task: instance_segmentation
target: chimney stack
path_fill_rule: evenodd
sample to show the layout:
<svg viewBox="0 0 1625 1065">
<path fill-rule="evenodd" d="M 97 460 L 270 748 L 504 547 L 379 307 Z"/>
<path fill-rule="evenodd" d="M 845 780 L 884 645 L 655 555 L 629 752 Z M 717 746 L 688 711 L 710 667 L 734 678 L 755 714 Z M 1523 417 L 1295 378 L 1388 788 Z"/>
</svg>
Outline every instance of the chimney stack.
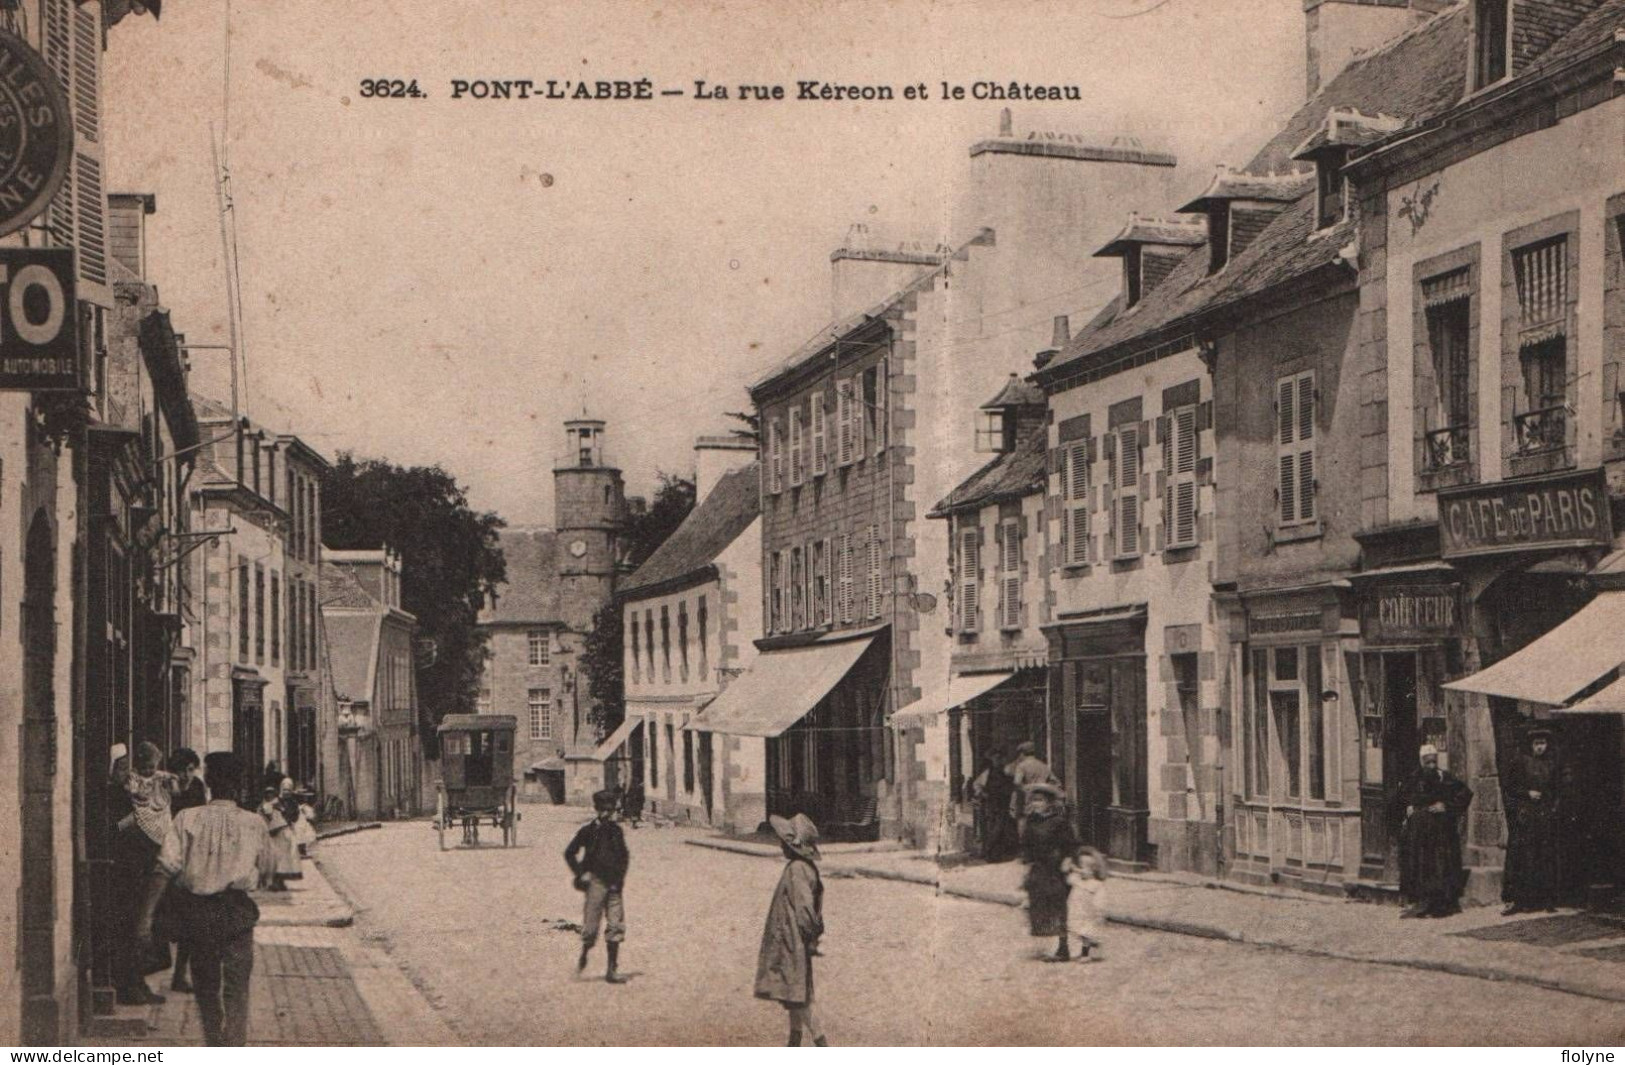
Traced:
<svg viewBox="0 0 1625 1065">
<path fill-rule="evenodd" d="M 724 475 L 747 465 L 756 457 L 757 445 L 750 439 L 729 435 L 707 435 L 696 438 L 695 446 L 695 501 L 697 505 L 703 501 Z"/>
<path fill-rule="evenodd" d="M 1009 137 L 1013 136 L 1013 116 L 1010 108 L 1001 108 L 998 135 L 1001 137 Z"/>
<path fill-rule="evenodd" d="M 113 257 L 138 277 L 145 281 L 145 240 L 144 217 L 155 213 L 155 195 L 139 193 L 113 193 L 108 195 L 109 221 L 108 248 Z"/>
<path fill-rule="evenodd" d="M 1306 22 L 1307 95 L 1311 97 L 1332 80 L 1358 55 L 1380 47 L 1443 8 L 1436 0 L 1303 0 Z"/>
<path fill-rule="evenodd" d="M 1064 349 L 1070 339 L 1069 319 L 1067 315 L 1058 315 L 1054 317 L 1051 347 L 1058 351 Z"/>
</svg>

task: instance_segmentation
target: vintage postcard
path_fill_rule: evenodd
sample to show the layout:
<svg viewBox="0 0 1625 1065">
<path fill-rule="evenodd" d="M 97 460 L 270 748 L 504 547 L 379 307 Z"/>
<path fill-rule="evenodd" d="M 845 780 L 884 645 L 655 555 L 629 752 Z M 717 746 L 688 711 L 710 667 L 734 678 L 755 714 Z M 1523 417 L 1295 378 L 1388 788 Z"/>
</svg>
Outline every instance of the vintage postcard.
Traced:
<svg viewBox="0 0 1625 1065">
<path fill-rule="evenodd" d="M 0 0 L 0 770 L 18 805 L 0 833 L 0 1043 L 57 1047 L 1319 1045 L 1558 1046 L 1590 1065 L 1625 1027 L 1625 0 L 487 0 Z"/>
</svg>

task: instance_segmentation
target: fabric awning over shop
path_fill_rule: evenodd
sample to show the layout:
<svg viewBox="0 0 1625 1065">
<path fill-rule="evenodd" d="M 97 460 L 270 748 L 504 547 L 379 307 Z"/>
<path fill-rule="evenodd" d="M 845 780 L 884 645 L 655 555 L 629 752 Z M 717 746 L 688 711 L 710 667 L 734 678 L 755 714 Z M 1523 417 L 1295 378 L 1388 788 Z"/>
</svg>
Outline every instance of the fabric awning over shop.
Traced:
<svg viewBox="0 0 1625 1065">
<path fill-rule="evenodd" d="M 1554 714 L 1602 714 L 1625 715 L 1625 676 L 1614 680 L 1595 693 L 1572 706 L 1555 710 Z"/>
<path fill-rule="evenodd" d="M 690 722 L 689 729 L 735 735 L 771 738 L 779 736 L 812 710 L 845 676 L 872 643 L 872 637 L 831 644 L 819 644 L 759 654 L 751 668 L 733 681 L 703 712 Z"/>
<path fill-rule="evenodd" d="M 926 690 L 920 699 L 892 715 L 892 721 L 898 724 L 922 722 L 935 715 L 962 705 L 1008 681 L 1015 673 L 1008 671 L 971 674 L 955 674 L 950 677 L 945 690 L 940 686 Z"/>
<path fill-rule="evenodd" d="M 601 743 L 595 749 L 592 756 L 595 760 L 607 760 L 627 741 L 633 730 L 642 723 L 642 719 L 636 716 L 628 715 L 618 727 Z"/>
<path fill-rule="evenodd" d="M 1625 661 L 1625 591 L 1604 591 L 1563 623 L 1514 654 L 1473 675 L 1444 685 L 1445 689 L 1505 697 L 1552 706 L 1561 706 Z"/>
</svg>

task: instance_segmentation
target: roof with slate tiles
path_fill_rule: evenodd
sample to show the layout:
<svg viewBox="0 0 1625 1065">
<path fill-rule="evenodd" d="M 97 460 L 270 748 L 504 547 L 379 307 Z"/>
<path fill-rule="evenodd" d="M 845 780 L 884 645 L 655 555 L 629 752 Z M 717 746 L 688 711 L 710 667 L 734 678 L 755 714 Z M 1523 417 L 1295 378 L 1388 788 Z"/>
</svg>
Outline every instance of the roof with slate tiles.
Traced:
<svg viewBox="0 0 1625 1065">
<path fill-rule="evenodd" d="M 708 577 L 713 571 L 715 560 L 750 527 L 760 513 L 760 463 L 753 462 L 738 469 L 727 472 L 673 533 L 622 585 L 621 594 L 627 598 L 638 598 L 697 576 Z"/>
<path fill-rule="evenodd" d="M 1047 480 L 1047 433 L 1036 431 L 1020 441 L 1012 451 L 998 455 L 964 481 L 934 507 L 928 516 L 939 518 L 1001 502 L 1041 493 Z"/>
<path fill-rule="evenodd" d="M 1113 257 L 1123 255 L 1129 246 L 1150 244 L 1154 245 L 1196 247 L 1206 242 L 1206 225 L 1201 219 L 1168 219 L 1144 217 L 1131 213 L 1123 229 L 1103 247 L 1093 254 L 1097 257 Z"/>
<path fill-rule="evenodd" d="M 560 622 L 557 532 L 551 529 L 534 527 L 510 527 L 499 531 L 497 544 L 504 553 L 506 577 L 495 596 L 495 603 L 481 612 L 479 619 L 481 625 L 540 624 Z"/>
</svg>

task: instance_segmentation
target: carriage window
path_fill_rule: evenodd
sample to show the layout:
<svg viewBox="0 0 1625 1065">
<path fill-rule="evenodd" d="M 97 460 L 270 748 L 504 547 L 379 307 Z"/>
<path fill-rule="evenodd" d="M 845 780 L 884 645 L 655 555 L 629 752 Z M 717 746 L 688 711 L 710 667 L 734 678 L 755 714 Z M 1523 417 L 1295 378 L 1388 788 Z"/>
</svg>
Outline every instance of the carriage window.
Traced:
<svg viewBox="0 0 1625 1065">
<path fill-rule="evenodd" d="M 495 738 L 495 749 L 496 753 L 507 753 L 510 748 L 510 736 L 505 733 L 498 733 Z"/>
</svg>

